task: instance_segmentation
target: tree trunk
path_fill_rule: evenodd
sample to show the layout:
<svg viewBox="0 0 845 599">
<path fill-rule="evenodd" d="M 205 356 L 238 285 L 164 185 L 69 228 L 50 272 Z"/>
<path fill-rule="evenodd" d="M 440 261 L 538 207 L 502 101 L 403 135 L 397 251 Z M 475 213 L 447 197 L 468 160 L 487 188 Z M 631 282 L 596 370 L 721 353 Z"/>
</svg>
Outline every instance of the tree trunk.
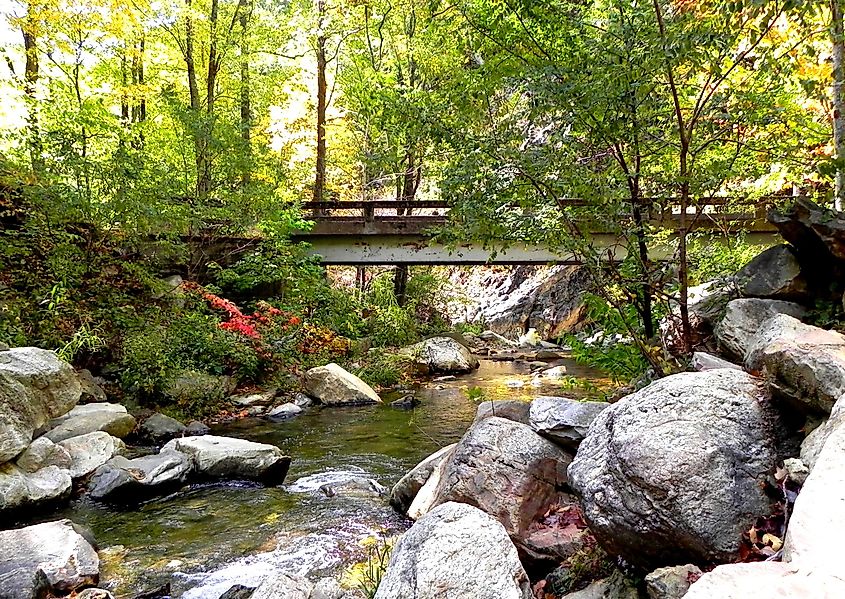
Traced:
<svg viewBox="0 0 845 599">
<path fill-rule="evenodd" d="M 250 10 L 243 10 L 239 16 L 241 32 L 240 55 L 240 126 L 245 155 L 241 176 L 241 186 L 244 191 L 249 187 L 252 163 L 251 140 L 251 126 L 252 122 L 251 105 L 249 46 L 247 34 L 249 15 Z"/>
<path fill-rule="evenodd" d="M 192 10 L 192 0 L 186 0 L 185 30 L 186 34 L 184 55 L 188 77 L 190 110 L 192 115 L 192 134 L 195 152 L 196 182 L 196 193 L 198 201 L 205 198 L 205 189 L 204 174 L 206 170 L 206 150 L 200 124 L 202 119 L 194 53 L 194 36 Z"/>
<path fill-rule="evenodd" d="M 27 142 L 29 149 L 32 170 L 35 175 L 41 175 L 44 170 L 44 163 L 42 155 L 42 147 L 37 112 L 36 86 L 40 75 L 36 33 L 37 29 L 34 17 L 29 10 L 24 24 L 21 29 L 24 41 L 25 55 L 24 88 L 28 111 L 27 118 L 28 138 Z"/>
<path fill-rule="evenodd" d="M 833 106 L 833 126 L 835 149 L 835 156 L 837 161 L 835 183 L 834 205 L 836 209 L 841 211 L 845 205 L 845 162 L 845 96 L 843 96 L 843 86 L 845 86 L 845 28 L 843 24 L 843 9 L 842 0 L 830 0 L 833 68 L 832 102 Z"/>
<path fill-rule="evenodd" d="M 404 306 L 407 299 L 407 284 L 409 276 L 409 269 L 408 265 L 403 264 L 395 266 L 394 277 L 394 294 L 399 306 Z"/>
<path fill-rule="evenodd" d="M 327 76 L 326 37 L 323 29 L 325 25 L 324 20 L 326 12 L 325 0 L 317 0 L 318 26 L 318 33 L 316 42 L 317 64 L 317 137 L 315 178 L 313 194 L 313 201 L 318 202 L 325 200 L 326 166 L 326 130 L 325 132 L 327 105 Z"/>
</svg>

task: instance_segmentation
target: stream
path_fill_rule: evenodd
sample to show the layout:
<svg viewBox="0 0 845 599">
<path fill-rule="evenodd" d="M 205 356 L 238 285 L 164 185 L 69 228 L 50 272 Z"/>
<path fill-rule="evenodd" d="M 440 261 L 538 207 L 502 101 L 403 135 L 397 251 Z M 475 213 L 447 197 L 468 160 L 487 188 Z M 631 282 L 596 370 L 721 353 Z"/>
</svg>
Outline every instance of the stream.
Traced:
<svg viewBox="0 0 845 599">
<path fill-rule="evenodd" d="M 388 488 L 424 457 L 461 438 L 476 414 L 477 403 L 468 397 L 466 388 L 479 387 L 487 399 L 522 399 L 528 401 L 540 394 L 579 395 L 548 380 L 539 385 L 530 375 L 527 363 L 483 360 L 478 371 L 446 381 L 425 383 L 416 394 L 422 404 L 412 411 L 401 411 L 386 405 L 326 409 L 310 408 L 294 419 L 275 423 L 261 419 L 245 419 L 212 428 L 212 434 L 233 436 L 279 446 L 294 459 L 284 485 L 269 488 L 243 483 L 194 485 L 169 496 L 157 498 L 132 509 L 118 509 L 83 498 L 72 501 L 66 509 L 45 519 L 69 518 L 91 530 L 101 547 L 101 584 L 120 597 L 132 597 L 170 582 L 172 594 L 187 599 L 216 599 L 236 583 L 256 587 L 266 575 L 282 572 L 313 576 L 341 576 L 352 564 L 368 559 L 367 541 L 404 532 L 411 522 L 393 511 L 378 489 Z M 601 375 L 567 360 L 558 360 L 573 377 L 601 382 Z"/>
</svg>

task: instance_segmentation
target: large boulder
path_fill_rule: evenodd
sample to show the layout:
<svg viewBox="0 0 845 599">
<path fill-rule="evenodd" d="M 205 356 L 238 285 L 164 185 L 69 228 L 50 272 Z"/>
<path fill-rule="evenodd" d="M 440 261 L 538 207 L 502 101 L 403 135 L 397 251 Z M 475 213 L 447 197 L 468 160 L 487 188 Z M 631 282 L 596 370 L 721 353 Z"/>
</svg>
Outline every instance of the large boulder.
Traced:
<svg viewBox="0 0 845 599">
<path fill-rule="evenodd" d="M 196 473 L 201 476 L 212 478 L 230 478 L 256 480 L 271 484 L 282 484 L 289 468 L 291 459 L 276 446 L 234 438 L 209 435 L 196 437 L 188 437 L 172 440 L 163 447 L 162 451 L 169 450 L 182 452 L 192 459 Z"/>
<path fill-rule="evenodd" d="M 784 559 L 800 564 L 817 572 L 822 572 L 840 577 L 845 581 L 840 557 L 837 552 L 839 540 L 845 536 L 845 517 L 842 512 L 845 501 L 845 427 L 839 427 L 830 434 L 819 456 L 796 501 L 790 520 L 785 542 Z"/>
<path fill-rule="evenodd" d="M 704 574 L 697 582 L 693 583 L 685 595 L 683 599 L 747 599 L 755 597 L 770 597 L 820 599 L 838 599 L 845 596 L 845 582 L 838 578 L 822 575 L 809 575 L 806 570 L 789 563 L 777 562 L 723 564 Z"/>
<path fill-rule="evenodd" d="M 69 438 L 57 444 L 68 453 L 71 459 L 69 470 L 71 477 L 75 479 L 83 477 L 92 472 L 115 456 L 124 452 L 126 448 L 123 442 L 119 439 L 101 431 L 97 431 Z"/>
<path fill-rule="evenodd" d="M 406 513 L 417 494 L 429 479 L 433 472 L 450 453 L 454 448 L 456 444 L 452 444 L 442 448 L 423 460 L 401 478 L 392 488 L 390 494 L 390 505 L 400 513 Z"/>
<path fill-rule="evenodd" d="M 159 453 L 132 459 L 128 459 L 122 456 L 117 456 L 95 470 L 89 482 L 88 488 L 91 496 L 96 499 L 115 502 L 136 502 L 180 486 L 187 481 L 194 468 L 192 460 L 182 452 L 164 449 Z"/>
<path fill-rule="evenodd" d="M 535 529 L 534 525 L 552 506 L 568 502 L 570 498 L 562 492 L 567 479 L 566 470 L 572 457 L 555 444 L 538 435 L 528 426 L 498 417 L 491 417 L 474 424 L 457 445 L 445 464 L 433 493 L 432 506 L 454 501 L 476 506 L 500 521 L 519 547 L 536 558 L 531 537 Z"/>
<path fill-rule="evenodd" d="M 440 599 L 449 597 L 483 599 L 528 599 L 532 597 L 528 578 L 520 562 L 515 548 L 502 525 L 485 513 L 469 505 L 450 502 L 438 507 L 422 518 L 399 540 L 393 550 L 389 564 L 374 599 Z"/>
<path fill-rule="evenodd" d="M 33 473 L 42 468 L 53 465 L 63 469 L 69 469 L 72 462 L 71 457 L 63 447 L 55 444 L 47 438 L 42 436 L 34 440 L 27 448 L 24 452 L 19 455 L 16 461 L 17 466 L 27 473 Z"/>
<path fill-rule="evenodd" d="M 782 237 L 793 247 L 804 274 L 816 289 L 828 289 L 835 286 L 841 293 L 843 276 L 845 272 L 845 218 L 840 212 L 821 207 L 807 199 L 801 198 L 795 200 L 789 207 L 769 213 L 768 218 L 778 229 Z"/>
<path fill-rule="evenodd" d="M 423 341 L 403 349 L 401 353 L 412 358 L 417 365 L 427 372 L 436 373 L 467 373 L 478 367 L 479 363 L 467 347 L 450 337 L 438 336 Z"/>
<path fill-rule="evenodd" d="M 308 394 L 322 403 L 329 406 L 381 403 L 381 399 L 373 389 L 358 377 L 333 362 L 324 366 L 312 368 L 305 373 L 305 389 Z"/>
<path fill-rule="evenodd" d="M 0 595 L 5 599 L 31 599 L 48 595 L 64 595 L 98 583 L 99 577 L 99 560 L 96 550 L 77 530 L 71 521 L 65 519 L 12 530 L 0 531 Z"/>
<path fill-rule="evenodd" d="M 734 276 L 741 296 L 748 298 L 759 298 L 801 301 L 808 298 L 808 282 L 801 271 L 801 267 L 792 247 L 786 244 L 781 244 L 763 251 L 753 259 Z"/>
<path fill-rule="evenodd" d="M 834 404 L 845 392 L 845 335 L 806 324 L 786 314 L 777 314 L 764 323 L 746 357 L 746 366 L 756 370 L 765 370 L 767 380 L 780 395 L 789 398 L 793 404 L 806 410 L 829 414 Z"/>
<path fill-rule="evenodd" d="M 122 405 L 110 403 L 91 403 L 77 406 L 65 415 L 50 422 L 51 429 L 44 435 L 55 443 L 74 437 L 97 431 L 105 432 L 115 437 L 122 438 L 127 436 L 134 430 L 136 423 L 135 419 Z"/>
<path fill-rule="evenodd" d="M 715 334 L 721 349 L 726 353 L 744 363 L 750 352 L 758 342 L 758 336 L 764 324 L 771 318 L 779 314 L 787 314 L 799 319 L 803 317 L 806 310 L 797 304 L 778 300 L 754 299 L 737 299 L 728 303 L 724 318 L 716 327 Z"/>
<path fill-rule="evenodd" d="M 81 389 L 77 376 L 70 366 L 58 358 L 54 352 L 31 347 L 0 351 L 0 463 L 11 460 L 25 449 L 32 440 L 34 432 L 45 425 L 49 420 L 65 413 L 75 406 L 80 397 Z"/>
<path fill-rule="evenodd" d="M 610 405 L 606 402 L 580 401 L 564 397 L 540 396 L 533 400 L 530 405 L 530 426 L 540 434 L 570 449 L 576 449 L 586 435 L 592 423 L 600 413 Z"/>
<path fill-rule="evenodd" d="M 31 473 L 25 471 L 10 463 L 0 465 L 0 512 L 7 510 L 28 510 L 46 504 L 51 504 L 67 497 L 71 491 L 72 481 L 69 472 L 56 466 L 48 466 Z"/>
<path fill-rule="evenodd" d="M 770 513 L 770 504 L 762 484 L 779 459 L 778 440 L 783 434 L 777 413 L 761 381 L 741 371 L 725 369 L 675 375 L 661 379 L 604 410 L 594 422 L 569 469 L 570 484 L 581 494 L 585 517 L 595 535 L 610 553 L 620 555 L 635 565 L 651 568 L 680 563 L 725 561 L 735 558 L 742 536 L 756 518 Z"/>
</svg>

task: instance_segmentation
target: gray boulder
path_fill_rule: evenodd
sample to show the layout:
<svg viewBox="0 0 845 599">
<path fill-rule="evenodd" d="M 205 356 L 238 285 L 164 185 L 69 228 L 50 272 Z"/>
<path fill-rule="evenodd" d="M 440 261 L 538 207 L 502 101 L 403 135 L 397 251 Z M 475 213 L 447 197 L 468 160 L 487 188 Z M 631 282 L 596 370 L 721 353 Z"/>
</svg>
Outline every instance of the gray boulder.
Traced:
<svg viewBox="0 0 845 599">
<path fill-rule="evenodd" d="M 192 459 L 196 473 L 201 476 L 216 478 L 233 478 L 263 481 L 272 484 L 281 484 L 286 476 L 291 460 L 277 446 L 248 441 L 241 439 L 218 436 L 207 435 L 196 437 L 188 437 L 172 440 L 165 445 L 162 451 L 169 450 L 179 451 L 187 455 Z"/>
<path fill-rule="evenodd" d="M 393 550 L 387 570 L 379 586 L 375 599 L 441 599 L 446 597 L 484 599 L 531 599 L 530 582 L 519 560 L 516 549 L 501 524 L 483 512 L 468 505 L 450 502 L 439 506 L 417 522 L 397 543 Z"/>
<path fill-rule="evenodd" d="M 101 431 L 96 431 L 91 433 L 69 438 L 58 443 L 69 455 L 71 459 L 71 464 L 69 470 L 71 477 L 75 479 L 83 477 L 92 472 L 115 456 L 124 452 L 126 448 L 123 442 L 119 439 Z"/>
<path fill-rule="evenodd" d="M 308 394 L 324 405 L 330 406 L 381 403 L 381 399 L 373 389 L 358 377 L 333 362 L 325 366 L 313 368 L 307 371 L 305 375 L 305 389 Z"/>
<path fill-rule="evenodd" d="M 766 249 L 753 259 L 734 276 L 742 297 L 774 299 L 800 301 L 808 297 L 808 283 L 801 271 L 801 267 L 790 245 L 782 244 Z"/>
<path fill-rule="evenodd" d="M 702 574 L 702 570 L 693 564 L 682 565 L 660 568 L 652 572 L 645 577 L 646 588 L 649 599 L 681 599 L 686 594 L 692 583 L 696 581 Z"/>
<path fill-rule="evenodd" d="M 481 420 L 492 416 L 496 416 L 500 417 L 527 425 L 530 421 L 529 414 L 531 403 L 527 401 L 515 400 L 489 400 L 479 403 L 474 421 L 477 422 Z"/>
<path fill-rule="evenodd" d="M 181 452 L 167 449 L 163 449 L 160 453 L 127 460 L 124 456 L 117 456 L 95 470 L 89 482 L 88 489 L 92 498 L 108 501 L 132 502 L 145 499 L 150 496 L 162 493 L 179 486 L 186 482 L 193 471 L 193 463 L 190 458 Z"/>
<path fill-rule="evenodd" d="M 96 585 L 99 579 L 99 559 L 94 548 L 76 529 L 72 521 L 64 519 L 13 530 L 0 531 L 0 595 L 5 599 L 30 599 L 47 595 L 65 595 L 87 586 Z"/>
<path fill-rule="evenodd" d="M 66 498 L 70 494 L 72 483 L 69 471 L 55 466 L 48 466 L 31 473 L 26 472 L 11 463 L 0 464 L 0 512 L 7 510 L 26 510 L 46 504 L 50 504 Z"/>
<path fill-rule="evenodd" d="M 797 304 L 778 300 L 754 299 L 737 299 L 728 303 L 724 318 L 716 325 L 715 333 L 720 349 L 741 362 L 745 363 L 747 356 L 758 340 L 758 335 L 765 322 L 777 314 L 787 314 L 799 319 L 805 315 L 806 310 Z"/>
<path fill-rule="evenodd" d="M 280 574 L 267 577 L 263 583 L 252 593 L 250 599 L 309 599 L 314 586 L 309 580 L 301 576 L 280 573 Z"/>
<path fill-rule="evenodd" d="M 231 397 L 230 401 L 234 404 L 241 407 L 260 406 L 267 406 L 272 403 L 277 393 L 277 389 L 272 389 L 266 391 L 239 395 Z"/>
<path fill-rule="evenodd" d="M 845 335 L 806 324 L 786 314 L 780 314 L 771 318 L 762 326 L 757 338 L 746 358 L 746 365 L 755 369 L 764 369 L 768 381 L 778 393 L 791 399 L 793 404 L 806 410 L 829 414 L 834 404 L 845 392 Z"/>
<path fill-rule="evenodd" d="M 71 458 L 65 449 L 60 446 L 55 444 L 47 438 L 43 436 L 36 439 L 29 445 L 25 451 L 18 456 L 16 463 L 19 468 L 28 473 L 33 473 L 44 467 L 54 465 L 62 469 L 69 469 L 71 465 Z"/>
<path fill-rule="evenodd" d="M 417 365 L 422 367 L 425 371 L 433 373 L 463 373 L 470 372 L 479 366 L 479 362 L 472 354 L 468 348 L 450 337 L 441 336 L 428 339 L 403 349 L 401 353 L 410 357 Z"/>
<path fill-rule="evenodd" d="M 790 563 L 767 561 L 752 563 L 739 563 L 722 565 L 705 574 L 696 582 L 692 584 L 683 599 L 747 599 L 755 597 L 771 597 L 821 599 L 837 599 L 845 596 L 845 583 L 840 578 L 814 573 Z"/>
<path fill-rule="evenodd" d="M 390 494 L 390 505 L 400 513 L 406 513 L 420 490 L 430 478 L 433 472 L 454 448 L 457 444 L 451 444 L 440 449 L 423 460 L 401 478 L 392 488 Z"/>
<path fill-rule="evenodd" d="M 600 413 L 610 405 L 606 402 L 580 401 L 563 397 L 541 396 L 533 400 L 530 405 L 530 426 L 540 434 L 569 449 L 576 449 L 587 433 L 591 424 Z"/>
<path fill-rule="evenodd" d="M 115 437 L 122 438 L 127 436 L 134 430 L 136 423 L 135 419 L 122 405 L 110 403 L 92 403 L 77 406 L 65 415 L 50 422 L 51 429 L 44 435 L 55 443 L 74 437 L 97 431 L 103 431 Z"/>
<path fill-rule="evenodd" d="M 760 516 L 770 513 L 770 502 L 763 490 L 763 482 L 779 460 L 778 441 L 783 435 L 778 416 L 763 385 L 752 376 L 730 368 L 696 373 L 681 373 L 661 379 L 604 410 L 594 422 L 569 469 L 570 482 L 582 498 L 585 518 L 594 534 L 607 551 L 646 569 L 684 562 L 727 561 L 734 558 L 740 546 L 742 533 Z"/>
<path fill-rule="evenodd" d="M 138 432 L 141 436 L 154 442 L 159 442 L 169 440 L 176 437 L 182 436 L 185 432 L 186 428 L 184 424 L 173 418 L 160 413 L 155 413 L 143 421 L 139 428 Z"/>
<path fill-rule="evenodd" d="M 36 430 L 44 426 L 49 420 L 65 413 L 75 406 L 79 399 L 81 390 L 77 375 L 70 366 L 58 358 L 54 352 L 30 347 L 4 350 L 0 362 L 0 463 L 13 459 L 29 445 Z"/>
<path fill-rule="evenodd" d="M 433 506 L 448 502 L 459 502 L 475 506 L 500 521 L 519 547 L 527 551 L 534 545 L 531 540 L 532 527 L 552 506 L 567 503 L 569 499 L 562 490 L 567 480 L 566 469 L 571 460 L 570 456 L 555 444 L 539 436 L 528 426 L 498 417 L 490 417 L 473 425 L 457 445 L 449 459 L 443 462 L 443 470 L 433 494 Z"/>
</svg>

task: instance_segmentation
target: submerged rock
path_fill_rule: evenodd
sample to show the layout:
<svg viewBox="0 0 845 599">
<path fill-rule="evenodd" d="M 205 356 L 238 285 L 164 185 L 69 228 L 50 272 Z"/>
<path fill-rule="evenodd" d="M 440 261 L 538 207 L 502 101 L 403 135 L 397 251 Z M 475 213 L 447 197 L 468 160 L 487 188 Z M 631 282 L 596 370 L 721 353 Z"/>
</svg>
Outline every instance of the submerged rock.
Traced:
<svg viewBox="0 0 845 599">
<path fill-rule="evenodd" d="M 64 595 L 85 587 L 97 584 L 99 579 L 99 559 L 93 546 L 75 529 L 75 525 L 69 520 L 65 519 L 12 530 L 0 531 L 0 592 L 4 599 L 31 599 L 49 594 Z"/>
<path fill-rule="evenodd" d="M 381 399 L 373 389 L 358 377 L 333 362 L 325 366 L 313 368 L 307 371 L 305 375 L 305 391 L 324 405 L 332 406 L 343 405 L 355 405 L 377 403 L 381 403 Z"/>
<path fill-rule="evenodd" d="M 610 553 L 619 555 L 634 565 L 653 568 L 685 561 L 701 562 L 728 561 L 736 557 L 743 534 L 757 517 L 770 514 L 770 501 L 763 489 L 763 483 L 778 461 L 778 443 L 782 435 L 777 414 L 763 385 L 751 375 L 730 368 L 696 373 L 681 373 L 661 379 L 604 410 L 594 422 L 569 469 L 570 482 L 582 498 L 586 518 L 595 536 Z"/>
<path fill-rule="evenodd" d="M 580 401 L 564 397 L 541 396 L 532 401 L 530 405 L 530 426 L 540 434 L 567 448 L 576 449 L 587 433 L 591 424 L 601 412 L 611 405 L 605 402 Z"/>
<path fill-rule="evenodd" d="M 192 459 L 197 475 L 215 478 L 236 478 L 261 481 L 271 484 L 281 484 L 287 473 L 291 460 L 276 446 L 227 437 L 206 435 L 197 437 L 187 437 L 170 441 L 164 447 L 162 451 L 169 450 L 180 451 Z"/>
<path fill-rule="evenodd" d="M 265 415 L 268 418 L 274 420 L 283 420 L 291 418 L 299 414 L 303 411 L 300 407 L 293 403 L 286 403 L 275 407 L 268 411 Z"/>
<path fill-rule="evenodd" d="M 482 599 L 531 599 L 530 583 L 518 557 L 516 549 L 501 524 L 480 510 L 465 504 L 449 502 L 436 508 L 416 523 L 396 544 L 385 574 L 374 599 L 442 599 L 446 597 Z"/>
<path fill-rule="evenodd" d="M 80 398 L 81 388 L 76 374 L 70 366 L 58 358 L 54 352 L 31 347 L 9 349 L 2 352 L 3 359 L 0 363 L 0 463 L 11 460 L 25 450 L 32 440 L 34 432 L 44 426 L 52 418 L 60 416 L 73 408 Z"/>
<path fill-rule="evenodd" d="M 463 373 L 470 372 L 479 366 L 479 362 L 472 354 L 469 349 L 454 339 L 446 336 L 441 336 L 428 339 L 403 349 L 401 353 L 412 358 L 415 363 L 432 373 Z"/>
<path fill-rule="evenodd" d="M 390 505 L 400 513 L 406 513 L 417 494 L 429 479 L 433 472 L 454 448 L 457 444 L 452 444 L 442 448 L 424 459 L 400 479 L 392 488 L 390 494 Z"/>
<path fill-rule="evenodd" d="M 97 431 L 103 431 L 115 437 L 122 438 L 127 436 L 134 430 L 136 423 L 135 419 L 122 405 L 110 403 L 92 403 L 77 406 L 65 415 L 50 422 L 51 429 L 44 435 L 55 443 L 74 437 Z"/>
</svg>

